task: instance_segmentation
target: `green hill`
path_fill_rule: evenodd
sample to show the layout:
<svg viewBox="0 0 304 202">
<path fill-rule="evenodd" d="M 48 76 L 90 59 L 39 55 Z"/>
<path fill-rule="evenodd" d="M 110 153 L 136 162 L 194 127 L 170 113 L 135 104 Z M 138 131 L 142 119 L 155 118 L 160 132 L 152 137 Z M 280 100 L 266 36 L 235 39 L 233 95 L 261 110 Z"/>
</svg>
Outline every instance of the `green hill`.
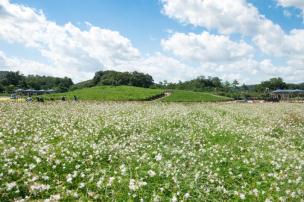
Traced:
<svg viewBox="0 0 304 202">
<path fill-rule="evenodd" d="M 150 100 L 162 96 L 164 92 L 163 90 L 155 89 L 142 88 L 138 87 L 126 86 L 95 86 L 97 87 L 79 89 L 65 93 L 47 95 L 44 97 L 48 99 L 52 98 L 56 99 L 60 99 L 63 97 L 61 96 L 66 96 L 68 100 L 72 100 L 74 95 L 80 100 L 106 101 L 141 101 Z"/>
<path fill-rule="evenodd" d="M 162 101 L 171 102 L 216 102 L 227 101 L 231 100 L 231 98 L 220 96 L 209 93 L 202 92 L 198 92 L 179 90 L 175 90 L 171 92 L 171 95 L 166 97 L 162 99 Z"/>
</svg>

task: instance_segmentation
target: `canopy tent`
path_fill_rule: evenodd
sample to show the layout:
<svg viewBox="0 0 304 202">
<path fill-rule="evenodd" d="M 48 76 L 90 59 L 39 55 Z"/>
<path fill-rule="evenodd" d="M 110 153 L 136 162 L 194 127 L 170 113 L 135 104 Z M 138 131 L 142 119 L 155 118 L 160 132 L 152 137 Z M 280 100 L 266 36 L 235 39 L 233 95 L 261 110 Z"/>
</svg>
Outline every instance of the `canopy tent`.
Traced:
<svg viewBox="0 0 304 202">
<path fill-rule="evenodd" d="M 26 95 L 36 95 L 47 94 L 54 93 L 57 91 L 52 89 L 47 90 L 43 90 L 27 89 L 18 89 L 14 91 L 16 92 L 14 93 L 21 95 L 19 94 Z"/>
<path fill-rule="evenodd" d="M 273 97 L 280 100 L 288 100 L 292 98 L 298 97 L 299 98 L 304 96 L 304 90 L 297 89 L 287 90 L 283 90 L 280 89 L 273 91 L 272 94 Z"/>
</svg>

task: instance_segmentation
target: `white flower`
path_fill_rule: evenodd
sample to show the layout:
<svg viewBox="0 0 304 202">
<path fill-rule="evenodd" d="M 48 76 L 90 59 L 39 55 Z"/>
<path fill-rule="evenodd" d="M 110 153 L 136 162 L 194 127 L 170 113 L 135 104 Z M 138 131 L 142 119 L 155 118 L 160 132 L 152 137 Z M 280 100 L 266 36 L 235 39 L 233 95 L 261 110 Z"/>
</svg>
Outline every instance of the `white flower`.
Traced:
<svg viewBox="0 0 304 202">
<path fill-rule="evenodd" d="M 85 187 L 85 183 L 80 183 L 79 185 L 79 189 L 80 187 L 81 189 Z"/>
<path fill-rule="evenodd" d="M 135 191 L 142 187 L 147 185 L 147 183 L 141 180 L 138 181 L 134 179 L 130 179 L 129 184 L 129 188 L 131 191 Z"/>
<path fill-rule="evenodd" d="M 30 190 L 34 192 L 37 192 L 35 191 L 40 192 L 45 191 L 50 189 L 50 185 L 38 184 L 34 184 L 30 186 Z"/>
<path fill-rule="evenodd" d="M 177 195 L 173 195 L 172 200 L 171 198 L 171 202 L 177 202 L 178 200 L 176 196 Z"/>
<path fill-rule="evenodd" d="M 125 165 L 126 164 L 122 164 L 120 167 L 121 173 L 124 177 L 126 174 L 127 169 Z"/>
<path fill-rule="evenodd" d="M 258 195 L 258 190 L 257 189 L 253 189 L 252 192 L 254 195 L 255 196 L 257 197 Z"/>
<path fill-rule="evenodd" d="M 48 176 L 42 176 L 42 179 L 46 181 L 50 179 L 49 178 Z"/>
<path fill-rule="evenodd" d="M 55 194 L 57 195 L 53 195 L 49 198 L 53 201 L 59 201 L 61 197 L 60 194 Z"/>
<path fill-rule="evenodd" d="M 103 182 L 103 178 L 100 178 L 98 182 L 97 183 L 97 187 L 100 188 Z"/>
<path fill-rule="evenodd" d="M 16 182 L 10 182 L 12 183 L 8 183 L 7 186 L 7 191 L 11 191 L 15 186 L 16 188 L 17 183 L 16 185 Z"/>
<path fill-rule="evenodd" d="M 110 177 L 108 182 L 107 186 L 110 186 L 108 187 L 112 186 L 112 184 L 115 179 L 115 177 Z"/>
<path fill-rule="evenodd" d="M 72 183 L 73 178 L 71 174 L 68 174 L 67 179 L 67 183 Z"/>
<path fill-rule="evenodd" d="M 129 184 L 129 188 L 132 192 L 133 191 L 137 190 L 136 181 L 134 179 L 130 179 Z"/>
<path fill-rule="evenodd" d="M 191 196 L 190 195 L 189 193 L 185 193 L 184 198 L 187 199 Z"/>
<path fill-rule="evenodd" d="M 155 157 L 156 162 L 157 161 L 161 161 L 162 159 L 162 155 L 161 154 L 157 154 Z"/>
<path fill-rule="evenodd" d="M 148 174 L 150 177 L 154 177 L 156 174 L 153 170 L 149 170 L 148 173 Z"/>
<path fill-rule="evenodd" d="M 245 198 L 245 194 L 241 193 L 240 194 L 239 196 L 241 200 L 245 200 L 246 196 Z"/>
</svg>

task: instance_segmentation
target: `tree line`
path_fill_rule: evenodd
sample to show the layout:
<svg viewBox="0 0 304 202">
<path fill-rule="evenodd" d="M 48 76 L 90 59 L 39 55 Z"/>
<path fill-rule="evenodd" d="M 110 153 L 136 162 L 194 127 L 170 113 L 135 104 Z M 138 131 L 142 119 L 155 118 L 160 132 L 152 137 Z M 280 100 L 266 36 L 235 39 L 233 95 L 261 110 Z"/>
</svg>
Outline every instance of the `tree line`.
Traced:
<svg viewBox="0 0 304 202">
<path fill-rule="evenodd" d="M 200 76 L 195 79 L 188 81 L 184 82 L 180 81 L 176 83 L 168 83 L 167 80 L 154 85 L 156 88 L 171 89 L 183 90 L 198 91 L 210 91 L 217 94 L 237 99 L 252 98 L 257 98 L 264 99 L 270 97 L 270 93 L 275 90 L 280 89 L 300 89 L 304 90 L 304 83 L 298 84 L 293 84 L 287 83 L 280 77 L 276 78 L 272 78 L 266 81 L 261 82 L 260 84 L 252 85 L 240 84 L 240 82 L 236 80 L 232 82 L 227 81 L 223 81 L 217 77 L 210 77 Z"/>
<path fill-rule="evenodd" d="M 236 80 L 232 82 L 222 80 L 218 77 L 210 77 L 200 76 L 195 79 L 183 82 L 171 83 L 166 81 L 155 83 L 151 75 L 142 73 L 136 71 L 132 72 L 121 72 L 109 70 L 105 71 L 99 71 L 95 73 L 94 77 L 90 80 L 78 83 L 74 85 L 71 79 L 66 77 L 62 78 L 33 75 L 25 76 L 18 72 L 0 71 L 0 93 L 2 92 L 10 93 L 19 88 L 29 88 L 37 90 L 44 89 L 53 89 L 59 92 L 64 92 L 77 89 L 102 85 L 106 85 L 117 86 L 124 85 L 148 88 L 175 89 L 179 90 L 202 91 L 210 91 L 217 94 L 225 96 L 232 97 L 237 99 L 247 97 L 259 97 L 264 96 L 277 89 L 300 89 L 304 90 L 304 83 L 298 84 L 293 84 L 287 83 L 281 78 L 272 78 L 259 84 L 253 85 L 240 84 L 240 82 Z"/>
<path fill-rule="evenodd" d="M 64 92 L 68 91 L 73 84 L 73 80 L 67 77 L 61 78 L 56 77 L 46 76 L 31 75 L 25 76 L 19 72 L 5 71 L 0 71 L 0 93 L 11 93 L 20 88 L 23 89 L 31 89 L 40 90 L 45 89 L 43 90 L 51 89 L 55 90 L 59 92 Z"/>
<path fill-rule="evenodd" d="M 266 90 L 289 89 L 304 89 L 304 83 L 298 84 L 292 84 L 286 83 L 283 79 L 279 77 L 270 79 L 266 81 L 263 81 L 259 84 L 253 85 L 249 85 L 243 84 L 241 85 L 239 81 L 235 80 L 232 82 L 227 81 L 223 81 L 217 77 L 210 77 L 200 76 L 195 79 L 188 81 L 183 82 L 179 81 L 178 83 L 168 83 L 167 81 L 161 82 L 155 85 L 161 88 L 167 88 L 184 90 L 203 91 L 222 91 L 226 92 L 238 90 L 245 90 L 259 92 L 263 92 Z"/>
</svg>

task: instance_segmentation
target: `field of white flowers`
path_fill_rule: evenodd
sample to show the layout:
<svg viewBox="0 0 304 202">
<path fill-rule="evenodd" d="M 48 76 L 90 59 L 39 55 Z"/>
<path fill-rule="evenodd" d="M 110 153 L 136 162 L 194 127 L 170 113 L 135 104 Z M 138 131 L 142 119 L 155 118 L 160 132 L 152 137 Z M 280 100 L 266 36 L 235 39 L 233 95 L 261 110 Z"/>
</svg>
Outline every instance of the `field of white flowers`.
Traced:
<svg viewBox="0 0 304 202">
<path fill-rule="evenodd" d="M 58 201 L 172 201 L 280 201 L 304 201 L 304 105 L 283 103 L 277 104 L 167 104 L 155 103 L 48 103 L 44 104 L 32 103 L 0 103 L 0 201 L 29 201 L 33 200 Z"/>
</svg>

